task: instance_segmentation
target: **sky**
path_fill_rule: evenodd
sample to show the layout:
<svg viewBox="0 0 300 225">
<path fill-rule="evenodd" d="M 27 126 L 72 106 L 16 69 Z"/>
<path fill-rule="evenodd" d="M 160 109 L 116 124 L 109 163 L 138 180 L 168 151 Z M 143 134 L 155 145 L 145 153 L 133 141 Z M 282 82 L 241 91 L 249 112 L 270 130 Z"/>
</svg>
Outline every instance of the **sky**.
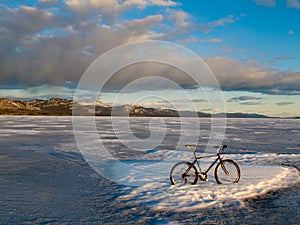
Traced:
<svg viewBox="0 0 300 225">
<path fill-rule="evenodd" d="M 155 0 L 21 0 L 8 1 L 0 0 L 0 97 L 7 97 L 15 99 L 29 99 L 38 98 L 45 99 L 53 97 L 73 98 L 74 92 L 80 79 L 90 64 L 101 55 L 120 45 L 145 40 L 159 40 L 171 42 L 184 46 L 199 55 L 212 70 L 219 83 L 225 100 L 227 112 L 257 113 L 272 116 L 300 116 L 300 0 L 245 0 L 241 2 L 230 0 L 191 0 L 187 1 Z M 169 74 L 191 97 L 200 112 L 218 112 L 218 109 L 211 109 L 200 88 L 195 88 L 192 83 L 187 81 L 182 74 L 175 69 L 169 69 L 157 64 L 146 64 L 120 70 L 107 89 L 101 93 L 100 100 L 107 103 L 118 102 L 119 104 L 136 103 L 149 107 L 171 108 L 172 104 L 154 96 L 164 96 L 181 105 L 181 109 L 190 109 L 180 91 L 160 85 L 149 89 L 149 86 L 141 86 L 139 90 L 123 93 L 116 98 L 117 92 L 125 85 L 127 80 L 133 80 L 137 73 L 143 76 L 161 76 L 166 70 L 174 72 Z M 131 102 L 142 92 L 149 92 L 149 98 L 142 99 L 138 102 Z M 83 94 L 89 95 L 88 90 L 82 90 Z"/>
</svg>

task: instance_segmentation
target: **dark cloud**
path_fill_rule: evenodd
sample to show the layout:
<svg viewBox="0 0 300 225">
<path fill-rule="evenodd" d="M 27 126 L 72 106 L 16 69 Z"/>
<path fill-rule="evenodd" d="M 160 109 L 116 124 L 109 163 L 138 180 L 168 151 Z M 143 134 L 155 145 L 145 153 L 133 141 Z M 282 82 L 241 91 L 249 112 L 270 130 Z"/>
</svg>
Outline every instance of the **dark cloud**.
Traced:
<svg viewBox="0 0 300 225">
<path fill-rule="evenodd" d="M 208 100 L 206 99 L 193 99 L 192 101 L 195 103 L 208 103 Z"/>
<path fill-rule="evenodd" d="M 198 87 L 196 83 L 189 75 L 175 67 L 166 64 L 155 62 L 145 62 L 133 64 L 122 69 L 109 78 L 108 82 L 105 85 L 103 90 L 110 92 L 118 92 L 124 87 L 128 84 L 135 81 L 137 85 L 134 85 L 126 91 L 149 90 L 153 90 L 176 89 L 173 83 L 178 84 L 179 87 L 189 89 L 197 88 Z M 165 78 L 158 81 L 159 80 L 156 79 L 160 77 Z M 142 79 L 146 77 L 148 79 Z"/>
<path fill-rule="evenodd" d="M 238 96 L 240 97 L 235 97 L 230 99 L 229 102 L 235 102 L 246 101 L 261 100 L 262 98 L 250 96 Z"/>
<path fill-rule="evenodd" d="M 41 0 L 36 6 L 30 7 L 25 6 L 16 8 L 4 5 L 0 6 L 0 85 L 36 86 L 41 85 L 60 85 L 67 81 L 78 82 L 86 69 L 98 56 L 119 45 L 131 42 L 152 39 L 175 40 L 184 33 L 190 33 L 199 29 L 203 32 L 209 32 L 215 29 L 238 21 L 239 17 L 231 15 L 203 24 L 196 24 L 193 20 L 192 16 L 176 8 L 172 11 L 169 7 L 178 6 L 175 1 L 152 0 L 113 1 L 71 0 L 66 2 L 54 0 Z M 245 62 L 223 57 L 213 57 L 206 60 L 219 82 L 222 89 L 227 90 L 243 90 L 274 94 L 300 94 L 300 72 L 294 71 L 279 71 L 267 68 L 255 61 L 249 60 Z M 195 88 L 195 82 L 185 73 L 173 67 L 157 64 L 147 64 L 141 65 L 135 65 L 121 70 L 107 83 L 106 88 L 111 91 L 118 90 L 135 79 L 148 76 L 161 76 L 169 79 L 177 83 L 184 88 Z M 125 13 L 131 10 L 141 10 L 151 6 L 158 6 L 165 7 L 165 11 L 161 10 L 159 14 L 133 20 L 123 20 Z M 140 88 L 149 89 L 155 88 L 162 89 L 168 88 L 167 83 L 158 83 L 151 86 L 145 82 Z M 209 82 L 203 81 L 203 85 L 210 86 Z"/>
<path fill-rule="evenodd" d="M 294 102 L 283 101 L 281 102 L 277 102 L 276 105 L 281 106 L 286 106 L 294 104 Z"/>
<path fill-rule="evenodd" d="M 173 99 L 172 98 L 171 103 L 191 103 L 188 101 L 186 100 L 188 99 Z M 195 103 L 206 103 L 209 101 L 205 99 L 190 99 L 191 102 Z M 162 101 L 158 101 L 158 103 L 170 103 L 169 101 L 165 100 L 160 100 Z"/>
<path fill-rule="evenodd" d="M 300 71 L 280 71 L 273 69 L 268 68 L 257 61 L 253 60 L 248 60 L 244 62 L 230 58 L 222 57 L 212 57 L 205 60 L 212 70 L 217 78 L 220 85 L 223 90 L 232 91 L 244 91 L 257 92 L 271 94 L 277 94 L 296 95 L 300 94 Z"/>
<path fill-rule="evenodd" d="M 140 1 L 132 1 L 131 5 L 122 5 L 116 2 L 111 2 L 106 4 L 102 1 L 81 1 L 71 0 L 65 5 L 57 1 L 41 1 L 37 7 L 22 7 L 16 8 L 2 7 L 0 14 L 0 29 L 1 33 L 0 40 L 0 80 L 2 84 L 13 84 L 17 83 L 26 84 L 32 86 L 43 84 L 60 84 L 66 81 L 71 81 L 78 82 L 86 69 L 98 56 L 118 45 L 134 41 L 149 39 L 155 36 L 155 32 L 150 32 L 150 30 L 163 20 L 161 15 L 154 15 L 144 18 L 138 20 L 126 21 L 122 24 L 118 23 L 111 25 L 107 25 L 106 21 L 114 21 L 105 14 L 113 10 L 115 15 L 121 15 L 122 10 L 126 10 L 130 7 L 139 7 Z M 151 1 L 146 4 L 164 4 L 160 1 Z M 91 8 L 98 11 L 94 14 L 90 12 Z M 174 4 L 171 0 L 168 4 Z M 91 13 L 87 16 L 87 12 Z"/>
<path fill-rule="evenodd" d="M 230 100 L 227 101 L 230 102 L 234 102 L 238 103 L 242 105 L 248 106 L 253 105 L 259 105 L 262 103 L 258 100 L 262 100 L 264 98 L 249 96 L 238 96 L 240 97 L 235 97 L 230 99 Z"/>
<path fill-rule="evenodd" d="M 252 105 L 259 105 L 262 103 L 260 102 L 240 102 L 241 105 L 251 106 Z"/>
</svg>

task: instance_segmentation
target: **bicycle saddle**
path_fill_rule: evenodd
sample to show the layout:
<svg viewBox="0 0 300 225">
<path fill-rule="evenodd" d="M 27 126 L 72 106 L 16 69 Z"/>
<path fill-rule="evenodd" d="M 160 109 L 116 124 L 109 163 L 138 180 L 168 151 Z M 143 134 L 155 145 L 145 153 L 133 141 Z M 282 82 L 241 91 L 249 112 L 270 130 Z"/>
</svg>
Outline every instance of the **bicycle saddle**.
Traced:
<svg viewBox="0 0 300 225">
<path fill-rule="evenodd" d="M 214 148 L 218 148 L 216 149 L 220 148 L 224 149 L 227 148 L 228 145 L 216 145 L 218 146 L 214 146 Z"/>
</svg>

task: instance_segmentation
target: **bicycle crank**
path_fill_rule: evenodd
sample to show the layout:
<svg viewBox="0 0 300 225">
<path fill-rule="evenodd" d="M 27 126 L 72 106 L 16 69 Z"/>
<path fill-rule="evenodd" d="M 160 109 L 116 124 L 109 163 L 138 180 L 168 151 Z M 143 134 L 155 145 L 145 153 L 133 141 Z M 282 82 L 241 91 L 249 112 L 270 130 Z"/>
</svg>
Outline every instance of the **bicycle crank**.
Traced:
<svg viewBox="0 0 300 225">
<path fill-rule="evenodd" d="M 208 174 L 203 173 L 199 173 L 199 176 L 202 181 L 204 181 L 208 182 L 207 175 Z"/>
</svg>

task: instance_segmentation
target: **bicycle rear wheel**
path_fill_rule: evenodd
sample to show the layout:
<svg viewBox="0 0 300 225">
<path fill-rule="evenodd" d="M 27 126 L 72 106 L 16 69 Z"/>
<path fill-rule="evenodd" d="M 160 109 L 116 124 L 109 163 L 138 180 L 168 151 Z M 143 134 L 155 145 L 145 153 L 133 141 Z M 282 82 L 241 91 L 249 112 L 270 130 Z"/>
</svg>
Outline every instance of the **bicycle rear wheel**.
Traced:
<svg viewBox="0 0 300 225">
<path fill-rule="evenodd" d="M 173 185 L 178 184 L 196 184 L 198 179 L 198 172 L 195 166 L 193 164 L 192 166 L 190 162 L 181 161 L 183 162 L 179 162 L 173 166 L 170 172 L 170 180 Z"/>
<path fill-rule="evenodd" d="M 216 166 L 215 171 L 215 178 L 218 184 L 225 184 L 238 183 L 240 178 L 240 169 L 236 162 L 233 162 L 235 161 L 229 159 L 225 159 Z"/>
</svg>

